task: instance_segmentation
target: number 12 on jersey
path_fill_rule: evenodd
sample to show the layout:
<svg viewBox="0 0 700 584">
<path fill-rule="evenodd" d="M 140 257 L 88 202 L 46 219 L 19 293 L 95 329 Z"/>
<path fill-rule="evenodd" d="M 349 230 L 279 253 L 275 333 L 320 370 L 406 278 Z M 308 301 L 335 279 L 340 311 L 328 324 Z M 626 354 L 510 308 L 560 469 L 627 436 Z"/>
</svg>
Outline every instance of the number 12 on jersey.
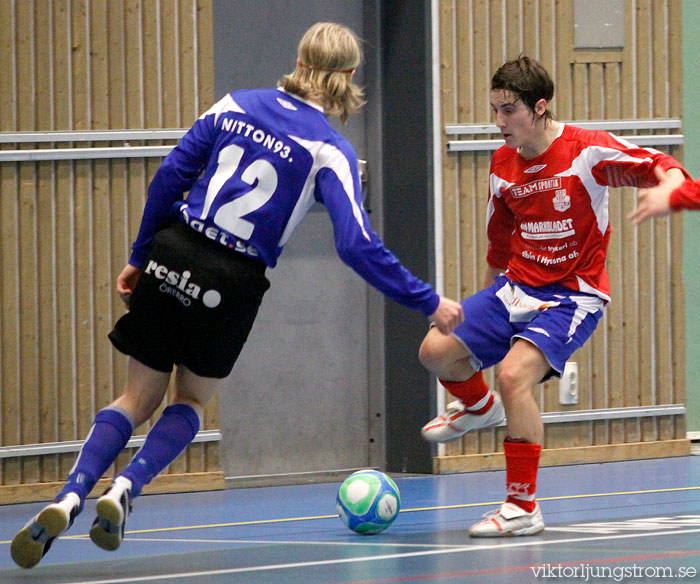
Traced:
<svg viewBox="0 0 700 584">
<path fill-rule="evenodd" d="M 225 203 L 215 212 L 214 221 L 219 227 L 244 240 L 249 240 L 256 226 L 242 217 L 262 207 L 272 196 L 277 188 L 278 180 L 277 172 L 271 163 L 263 159 L 256 159 L 242 172 L 241 180 L 251 186 L 255 184 L 253 189 L 231 201 Z M 245 151 L 239 145 L 232 144 L 225 147 L 219 152 L 217 168 L 209 183 L 202 212 L 201 219 L 206 219 L 213 203 L 228 180 L 232 178 L 238 169 Z"/>
</svg>

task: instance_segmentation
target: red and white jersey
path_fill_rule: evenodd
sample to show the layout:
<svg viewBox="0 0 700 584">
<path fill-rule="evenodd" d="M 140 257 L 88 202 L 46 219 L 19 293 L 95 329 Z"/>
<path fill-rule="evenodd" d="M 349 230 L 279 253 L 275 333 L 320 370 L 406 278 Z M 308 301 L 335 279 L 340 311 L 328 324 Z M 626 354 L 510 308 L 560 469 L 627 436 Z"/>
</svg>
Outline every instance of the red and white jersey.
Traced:
<svg viewBox="0 0 700 584">
<path fill-rule="evenodd" d="M 561 123 L 560 133 L 545 152 L 536 158 L 526 160 L 514 149 L 504 146 L 495 153 L 491 161 L 487 223 L 488 247 L 487 262 L 494 268 L 507 269 L 507 274 L 513 281 L 533 286 L 541 286 L 556 283 L 571 289 L 596 295 L 609 302 L 609 283 L 605 262 L 610 232 L 608 187 L 649 187 L 657 184 L 653 169 L 658 163 L 664 170 L 683 167 L 674 158 L 654 149 L 639 147 L 607 132 L 588 130 Z"/>
</svg>

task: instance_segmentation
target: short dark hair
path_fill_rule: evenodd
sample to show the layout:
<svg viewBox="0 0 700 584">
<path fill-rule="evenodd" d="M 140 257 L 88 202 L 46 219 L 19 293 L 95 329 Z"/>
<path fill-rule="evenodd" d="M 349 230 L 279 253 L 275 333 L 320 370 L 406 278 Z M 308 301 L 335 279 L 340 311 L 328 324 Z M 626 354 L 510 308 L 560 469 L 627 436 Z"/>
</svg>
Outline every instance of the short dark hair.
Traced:
<svg viewBox="0 0 700 584">
<path fill-rule="evenodd" d="M 537 61 L 521 53 L 518 58 L 504 63 L 493 76 L 491 82 L 491 90 L 500 90 L 512 92 L 529 108 L 534 112 L 535 104 L 541 99 L 545 99 L 549 104 L 554 94 L 554 84 L 547 70 Z M 544 114 L 545 119 L 552 119 L 552 113 L 547 109 Z"/>
</svg>

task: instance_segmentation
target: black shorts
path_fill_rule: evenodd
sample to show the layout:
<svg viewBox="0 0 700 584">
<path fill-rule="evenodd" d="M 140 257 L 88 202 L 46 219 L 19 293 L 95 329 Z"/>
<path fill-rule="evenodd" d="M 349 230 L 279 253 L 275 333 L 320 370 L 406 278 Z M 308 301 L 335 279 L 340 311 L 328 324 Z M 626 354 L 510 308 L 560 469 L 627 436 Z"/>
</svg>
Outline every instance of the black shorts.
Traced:
<svg viewBox="0 0 700 584">
<path fill-rule="evenodd" d="M 170 372 L 175 364 L 182 364 L 199 376 L 222 378 L 230 373 L 248 337 L 264 294 L 270 285 L 265 275 L 266 265 L 229 249 L 182 224 L 176 224 L 157 233 L 145 267 L 131 296 L 129 312 L 117 321 L 108 338 L 118 350 L 159 371 Z"/>
</svg>

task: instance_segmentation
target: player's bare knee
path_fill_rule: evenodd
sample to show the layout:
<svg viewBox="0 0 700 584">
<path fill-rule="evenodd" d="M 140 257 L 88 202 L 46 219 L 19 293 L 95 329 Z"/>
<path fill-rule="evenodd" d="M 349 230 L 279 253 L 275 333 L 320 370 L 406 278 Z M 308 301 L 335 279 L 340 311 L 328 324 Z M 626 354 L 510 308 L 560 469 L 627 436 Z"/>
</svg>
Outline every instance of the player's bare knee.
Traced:
<svg viewBox="0 0 700 584">
<path fill-rule="evenodd" d="M 431 372 L 436 373 L 445 366 L 446 356 L 444 349 L 441 344 L 433 335 L 429 334 L 424 339 L 419 349 L 419 359 L 422 365 Z"/>
<path fill-rule="evenodd" d="M 156 392 L 142 391 L 136 391 L 127 387 L 122 395 L 111 403 L 111 406 L 119 408 L 128 413 L 133 421 L 135 427 L 139 426 L 152 416 L 163 401 L 163 395 Z"/>
<path fill-rule="evenodd" d="M 531 390 L 524 382 L 521 370 L 516 366 L 509 366 L 502 363 L 497 373 L 497 379 L 500 392 L 504 400 L 509 400 L 517 397 L 522 392 Z"/>
</svg>

